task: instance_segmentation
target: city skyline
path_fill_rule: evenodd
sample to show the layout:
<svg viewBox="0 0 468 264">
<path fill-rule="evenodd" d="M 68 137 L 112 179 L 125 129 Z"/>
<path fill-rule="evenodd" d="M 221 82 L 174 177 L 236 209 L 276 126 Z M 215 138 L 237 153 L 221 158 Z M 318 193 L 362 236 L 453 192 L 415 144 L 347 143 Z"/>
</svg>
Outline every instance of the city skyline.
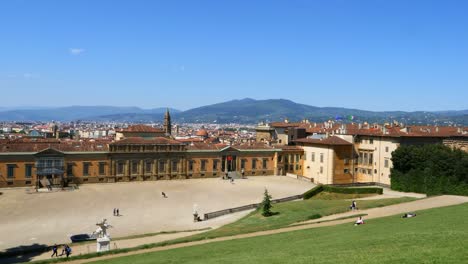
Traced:
<svg viewBox="0 0 468 264">
<path fill-rule="evenodd" d="M 2 107 L 7 107 L 88 105 L 137 106 L 145 109 L 169 106 L 181 110 L 247 97 L 257 99 L 285 98 L 298 103 L 320 107 L 331 106 L 376 111 L 431 111 L 468 109 L 468 77 L 465 73 L 468 69 L 468 34 L 464 26 L 468 21 L 463 11 L 467 4 L 461 1 L 453 1 L 449 4 L 433 1 L 399 1 L 385 2 L 368 1 L 357 4 L 344 1 L 328 1 L 310 3 L 306 1 L 268 1 L 225 3 L 210 1 L 199 3 L 180 1 L 167 3 L 110 1 L 80 1 L 72 5 L 56 1 L 5 1 L 0 4 L 0 22 L 7 26 L 0 29 L 0 33 L 7 41 L 0 42 L 0 84 L 3 99 Z"/>
</svg>

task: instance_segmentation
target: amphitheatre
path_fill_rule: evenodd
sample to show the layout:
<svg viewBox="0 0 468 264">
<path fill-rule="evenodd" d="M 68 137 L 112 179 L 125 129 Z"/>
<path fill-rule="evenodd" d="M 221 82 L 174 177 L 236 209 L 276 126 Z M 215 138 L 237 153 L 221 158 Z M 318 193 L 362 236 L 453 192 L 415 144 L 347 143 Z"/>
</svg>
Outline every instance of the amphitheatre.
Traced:
<svg viewBox="0 0 468 264">
<path fill-rule="evenodd" d="M 217 178 L 203 179 L 142 182 L 109 184 L 88 184 L 80 186 L 79 190 L 47 193 L 29 193 L 27 188 L 4 190 L 0 198 L 0 204 L 2 211 L 0 218 L 0 234 L 11 234 L 0 238 L 0 251 L 20 245 L 39 244 L 70 243 L 69 237 L 73 234 L 90 233 L 96 229 L 95 223 L 105 217 L 113 227 L 110 232 L 113 237 L 118 237 L 163 231 L 198 229 L 208 227 L 215 227 L 235 220 L 243 214 L 229 215 L 221 217 L 205 222 L 194 223 L 192 214 L 195 206 L 200 214 L 253 203 L 260 202 L 265 188 L 269 190 L 275 199 L 300 194 L 311 188 L 313 184 L 284 177 L 254 177 L 236 180 L 232 183 Z M 121 217 L 113 217 L 113 208 L 119 208 Z M 165 192 L 169 198 L 163 198 L 160 192 Z"/>
<path fill-rule="evenodd" d="M 113 227 L 109 230 L 113 240 L 111 248 L 116 250 L 181 239 L 180 243 L 171 244 L 102 256 L 91 259 L 80 259 L 81 255 L 85 256 L 95 251 L 95 243 L 71 244 L 77 259 L 71 263 L 84 263 L 97 260 L 126 263 L 122 257 L 141 256 L 135 254 L 163 251 L 178 248 L 189 248 L 215 242 L 224 243 L 234 243 L 240 239 L 260 239 L 265 236 L 279 236 L 298 232 L 324 228 L 337 225 L 337 229 L 354 221 L 357 214 L 365 215 L 366 220 L 393 216 L 411 211 L 417 211 L 468 203 L 468 197 L 447 195 L 427 198 L 421 194 L 396 192 L 384 187 L 382 195 L 373 196 L 355 199 L 364 207 L 357 212 L 342 212 L 350 201 L 325 201 L 327 206 L 334 206 L 337 213 L 306 221 L 294 222 L 277 227 L 273 226 L 249 231 L 249 225 L 244 226 L 245 233 L 228 232 L 223 235 L 207 236 L 208 240 L 198 239 L 184 241 L 185 237 L 198 236 L 219 230 L 223 231 L 222 225 L 235 225 L 253 210 L 234 213 L 195 223 L 192 214 L 195 209 L 201 214 L 238 206 L 260 202 L 265 187 L 275 199 L 301 194 L 315 187 L 313 183 L 282 176 L 266 176 L 235 180 L 232 184 L 228 181 L 214 178 L 173 181 L 141 182 L 110 184 L 87 184 L 74 191 L 59 191 L 47 193 L 35 193 L 26 188 L 5 189 L 0 197 L 0 204 L 4 213 L 0 217 L 0 234 L 9 234 L 0 240 L 0 251 L 8 251 L 18 246 L 47 245 L 70 243 L 69 235 L 93 232 L 97 221 L 106 218 Z M 27 253 L 18 257 L 5 257 L 1 263 L 16 263 L 24 261 L 47 261 L 50 257 L 50 251 Z M 292 201 L 274 205 L 278 209 L 296 206 L 304 202 Z M 112 216 L 113 208 L 119 208 L 121 216 Z M 312 205 L 320 207 L 323 201 L 317 200 Z M 166 192 L 167 198 L 162 197 L 161 192 Z M 169 232 L 161 234 L 157 232 Z"/>
</svg>

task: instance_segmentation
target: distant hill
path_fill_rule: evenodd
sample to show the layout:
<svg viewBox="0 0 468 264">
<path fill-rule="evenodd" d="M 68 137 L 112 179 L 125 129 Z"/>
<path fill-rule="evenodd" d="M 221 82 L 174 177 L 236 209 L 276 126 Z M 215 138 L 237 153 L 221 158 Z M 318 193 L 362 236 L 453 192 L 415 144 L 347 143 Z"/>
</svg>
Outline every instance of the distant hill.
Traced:
<svg viewBox="0 0 468 264">
<path fill-rule="evenodd" d="M 289 100 L 279 99 L 258 100 L 247 98 L 239 100 L 234 100 L 200 107 L 181 112 L 175 109 L 170 109 L 172 118 L 175 122 L 200 123 L 234 123 L 253 124 L 262 121 L 279 121 L 287 118 L 291 121 L 299 121 L 303 119 L 319 122 L 330 120 L 340 120 L 350 123 L 352 115 L 352 122 L 390 122 L 394 120 L 408 124 L 431 124 L 448 125 L 453 124 L 468 125 L 468 110 L 454 111 L 440 111 L 436 112 L 418 111 L 414 112 L 394 111 L 378 112 L 336 107 L 317 107 L 303 104 L 299 104 Z M 126 122 L 162 122 L 166 108 L 143 109 L 135 107 L 89 106 L 73 106 L 45 109 L 0 111 L 0 121 L 48 121 L 52 120 L 63 121 L 82 120 Z"/>
<path fill-rule="evenodd" d="M 453 120 L 460 124 L 468 125 L 468 119 L 465 114 L 468 110 L 458 111 L 430 112 L 411 112 L 397 111 L 377 112 L 336 107 L 318 107 L 295 103 L 289 100 L 279 99 L 257 100 L 248 98 L 240 100 L 236 100 L 200 107 L 185 111 L 175 115 L 177 120 L 183 122 L 207 122 L 228 123 L 232 122 L 245 123 L 255 123 L 261 121 L 279 121 L 287 118 L 291 121 L 298 121 L 304 119 L 320 122 L 330 120 L 341 120 L 346 121 L 352 118 L 354 122 L 364 121 L 373 122 L 382 122 L 396 120 L 406 123 L 433 123 L 437 121 L 440 123 L 449 123 Z"/>
<path fill-rule="evenodd" d="M 162 115 L 166 110 L 166 108 L 143 109 L 136 107 L 125 107 L 103 106 L 72 106 L 66 107 L 40 109 L 23 109 L 0 111 L 0 120 L 5 121 L 49 121 L 53 120 L 60 121 L 87 120 L 98 120 L 102 119 L 101 116 L 131 113 L 133 114 L 154 115 Z M 173 114 L 181 111 L 174 109 L 169 109 Z"/>
</svg>

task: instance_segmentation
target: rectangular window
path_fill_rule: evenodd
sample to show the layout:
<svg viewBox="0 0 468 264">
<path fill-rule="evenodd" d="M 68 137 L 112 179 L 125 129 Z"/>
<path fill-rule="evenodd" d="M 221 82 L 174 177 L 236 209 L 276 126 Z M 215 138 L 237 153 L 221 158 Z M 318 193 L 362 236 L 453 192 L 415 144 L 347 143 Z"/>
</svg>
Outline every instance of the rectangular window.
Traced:
<svg viewBox="0 0 468 264">
<path fill-rule="evenodd" d="M 67 163 L 67 176 L 73 176 L 73 163 Z"/>
<path fill-rule="evenodd" d="M 171 171 L 173 172 L 177 172 L 178 170 L 178 162 L 177 160 L 173 160 L 172 163 Z"/>
<path fill-rule="evenodd" d="M 256 159 L 252 159 L 252 170 L 255 170 L 257 166 L 257 160 Z"/>
<path fill-rule="evenodd" d="M 320 174 L 323 174 L 323 166 L 320 166 Z"/>
<path fill-rule="evenodd" d="M 364 158 L 363 162 L 366 166 L 368 163 L 368 153 L 364 153 Z"/>
<path fill-rule="evenodd" d="M 320 153 L 320 163 L 323 163 L 324 161 L 324 154 L 322 153 Z"/>
<path fill-rule="evenodd" d="M 372 165 L 373 163 L 373 153 L 370 153 L 369 156 L 369 165 Z"/>
<path fill-rule="evenodd" d="M 151 173 L 152 171 L 152 162 L 150 161 L 146 161 L 145 166 L 145 173 Z"/>
<path fill-rule="evenodd" d="M 245 169 L 246 160 L 244 159 L 242 159 L 241 162 L 241 169 Z"/>
<path fill-rule="evenodd" d="M 120 175 L 124 174 L 124 163 L 122 162 L 118 162 L 117 165 L 117 174 Z"/>
<path fill-rule="evenodd" d="M 295 166 L 296 171 L 299 170 L 299 165 L 297 163 Z"/>
<path fill-rule="evenodd" d="M 220 161 L 216 160 L 213 160 L 213 171 L 217 171 L 218 169 L 218 162 Z"/>
<path fill-rule="evenodd" d="M 201 171 L 206 171 L 206 165 L 207 161 L 205 160 L 201 160 Z"/>
<path fill-rule="evenodd" d="M 194 161 L 193 160 L 189 160 L 188 169 L 189 171 L 193 171 L 194 163 Z"/>
<path fill-rule="evenodd" d="M 372 175 L 372 171 L 373 170 L 369 169 L 367 170 L 367 174 Z"/>
<path fill-rule="evenodd" d="M 295 156 L 296 158 L 296 162 L 299 162 L 299 158 L 300 160 L 299 154 L 297 154 Z"/>
<path fill-rule="evenodd" d="M 389 167 L 389 161 L 390 160 L 386 159 L 384 161 L 384 167 L 387 168 Z"/>
<path fill-rule="evenodd" d="M 311 161 L 314 162 L 315 162 L 315 152 L 312 152 L 311 157 Z"/>
<path fill-rule="evenodd" d="M 349 173 L 349 169 L 345 168 L 344 170 L 344 174 L 348 174 Z"/>
<path fill-rule="evenodd" d="M 83 176 L 89 176 L 89 170 L 90 164 L 89 162 L 85 162 L 84 164 L 83 162 Z"/>
<path fill-rule="evenodd" d="M 387 152 L 388 154 L 389 150 L 389 147 L 387 147 L 389 146 L 385 147 L 385 152 Z"/>
<path fill-rule="evenodd" d="M 100 162 L 99 165 L 99 175 L 104 175 L 105 173 L 105 162 Z"/>
<path fill-rule="evenodd" d="M 263 159 L 262 163 L 262 167 L 263 169 L 267 169 L 267 162 L 268 160 L 267 159 Z"/>
<path fill-rule="evenodd" d="M 344 158 L 344 165 L 349 165 L 349 159 L 348 158 Z"/>
<path fill-rule="evenodd" d="M 362 164 L 363 162 L 363 154 L 361 151 L 359 154 L 358 160 L 358 164 Z"/>
<path fill-rule="evenodd" d="M 138 172 L 138 161 L 132 161 L 131 168 L 131 173 L 133 174 L 137 174 Z"/>
<path fill-rule="evenodd" d="M 165 172 L 165 161 L 159 161 L 158 171 L 161 172 Z"/>
<path fill-rule="evenodd" d="M 278 155 L 278 162 L 282 162 L 282 155 Z"/>
<path fill-rule="evenodd" d="M 27 178 L 31 178 L 32 176 L 32 171 L 33 165 L 31 164 L 26 164 L 25 167 L 25 177 Z"/>
<path fill-rule="evenodd" d="M 373 139 L 370 139 L 369 142 L 371 144 L 373 144 Z"/>
<path fill-rule="evenodd" d="M 15 169 L 16 165 L 12 164 L 8 164 L 7 167 L 7 177 L 10 178 L 14 178 L 15 175 L 14 174 Z"/>
</svg>

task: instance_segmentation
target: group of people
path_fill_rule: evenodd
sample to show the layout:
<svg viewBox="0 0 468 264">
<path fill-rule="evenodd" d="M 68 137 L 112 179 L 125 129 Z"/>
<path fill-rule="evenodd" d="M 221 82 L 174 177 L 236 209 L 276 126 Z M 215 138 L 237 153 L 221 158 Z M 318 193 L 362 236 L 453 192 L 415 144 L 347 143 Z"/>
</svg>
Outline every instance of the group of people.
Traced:
<svg viewBox="0 0 468 264">
<path fill-rule="evenodd" d="M 113 213 L 114 216 L 120 216 L 119 208 L 114 208 Z"/>
<path fill-rule="evenodd" d="M 61 245 L 63 246 L 62 250 L 61 255 L 58 255 L 58 246 L 56 244 L 52 247 L 53 255 L 52 253 L 51 257 L 57 257 L 61 256 L 66 255 L 67 259 L 69 257 L 72 251 L 71 247 L 65 244 L 66 245 Z"/>
</svg>

